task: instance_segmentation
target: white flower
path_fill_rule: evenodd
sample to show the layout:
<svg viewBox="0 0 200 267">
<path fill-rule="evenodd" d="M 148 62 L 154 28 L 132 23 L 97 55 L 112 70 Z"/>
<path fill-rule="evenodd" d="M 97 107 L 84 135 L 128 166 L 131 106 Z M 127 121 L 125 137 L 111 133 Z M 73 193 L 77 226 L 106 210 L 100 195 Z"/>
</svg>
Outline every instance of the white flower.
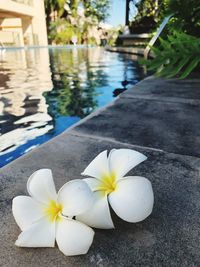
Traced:
<svg viewBox="0 0 200 267">
<path fill-rule="evenodd" d="M 154 199 L 152 187 L 150 181 L 143 177 L 133 176 L 123 177 L 134 167 L 145 160 L 146 160 L 146 156 L 136 151 L 128 149 L 113 149 L 107 157 L 107 151 L 101 152 L 89 165 L 82 174 L 93 177 L 84 179 L 88 184 L 94 193 L 95 200 L 93 205 L 90 210 L 78 216 L 77 219 L 93 227 L 105 229 L 114 228 L 113 222 L 110 213 L 109 206 L 110 205 L 118 216 L 124 220 L 130 222 L 138 222 L 143 220 L 152 213 Z"/>
<path fill-rule="evenodd" d="M 94 232 L 91 228 L 80 222 L 72 218 L 86 211 L 93 204 L 93 196 L 92 192 L 86 183 L 82 180 L 74 180 L 67 183 L 59 190 L 58 195 L 56 192 L 51 170 L 47 169 L 40 169 L 33 174 L 29 179 L 27 185 L 27 189 L 30 196 L 18 196 L 13 199 L 12 211 L 15 219 L 22 232 L 19 236 L 16 242 L 16 245 L 22 247 L 54 247 L 56 241 L 60 250 L 67 256 L 83 254 L 86 254 L 93 240 Z"/>
</svg>

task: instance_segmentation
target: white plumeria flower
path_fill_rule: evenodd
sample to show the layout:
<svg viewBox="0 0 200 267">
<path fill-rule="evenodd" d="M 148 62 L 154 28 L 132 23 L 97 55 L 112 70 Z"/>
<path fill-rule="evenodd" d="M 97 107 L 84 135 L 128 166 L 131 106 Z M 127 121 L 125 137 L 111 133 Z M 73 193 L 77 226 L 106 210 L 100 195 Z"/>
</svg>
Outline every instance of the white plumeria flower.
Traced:
<svg viewBox="0 0 200 267">
<path fill-rule="evenodd" d="M 107 157 L 107 151 L 101 152 L 89 165 L 82 174 L 93 177 L 84 179 L 88 184 L 94 193 L 95 200 L 93 205 L 90 209 L 76 218 L 90 226 L 97 228 L 106 229 L 115 228 L 110 214 L 109 205 L 110 205 L 118 216 L 124 220 L 130 222 L 138 222 L 143 220 L 151 214 L 153 207 L 154 197 L 152 187 L 150 181 L 144 177 L 132 176 L 124 177 L 132 168 L 147 159 L 147 157 L 136 151 L 128 149 L 113 149 Z"/>
<path fill-rule="evenodd" d="M 19 236 L 15 244 L 21 247 L 54 247 L 56 241 L 59 248 L 65 255 L 69 256 L 73 255 L 86 254 L 93 241 L 94 231 L 83 223 L 73 219 L 73 217 L 82 213 L 89 209 L 93 202 L 93 196 L 92 192 L 86 183 L 82 180 L 75 180 L 67 182 L 59 191 L 57 195 L 51 170 L 47 169 L 41 169 L 32 174 L 27 183 L 27 189 L 30 196 L 18 196 L 13 199 L 12 211 L 15 219 L 22 232 Z"/>
</svg>

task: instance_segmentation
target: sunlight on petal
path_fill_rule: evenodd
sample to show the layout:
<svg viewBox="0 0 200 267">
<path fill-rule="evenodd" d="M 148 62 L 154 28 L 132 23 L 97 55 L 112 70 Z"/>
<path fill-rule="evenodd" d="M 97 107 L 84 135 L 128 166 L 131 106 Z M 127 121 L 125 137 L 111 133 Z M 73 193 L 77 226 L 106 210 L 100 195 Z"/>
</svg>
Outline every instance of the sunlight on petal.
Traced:
<svg viewBox="0 0 200 267">
<path fill-rule="evenodd" d="M 49 223 L 49 221 L 47 218 L 43 218 L 33 224 L 19 235 L 17 240 L 15 244 L 18 246 L 23 247 L 54 247 L 55 245 L 55 223 Z"/>
<path fill-rule="evenodd" d="M 88 166 L 84 171 L 82 174 L 82 175 L 94 177 L 100 179 L 102 178 L 102 176 L 108 175 L 109 171 L 108 161 L 107 152 L 108 151 L 103 151 L 94 158 L 94 159 Z"/>
<path fill-rule="evenodd" d="M 16 223 L 17 223 L 21 230 L 25 230 L 27 227 L 31 226 L 31 224 L 35 222 L 41 218 L 44 217 L 43 208 L 44 208 L 43 205 L 42 205 L 37 202 L 32 198 L 28 196 L 18 196 L 14 198 L 12 204 L 12 209 L 13 215 L 15 219 Z"/>
<path fill-rule="evenodd" d="M 103 229 L 110 229 L 114 228 L 114 227 L 110 213 L 107 197 L 107 196 L 104 192 L 100 191 L 96 192 L 94 192 L 94 197 L 95 199 L 92 207 L 86 212 L 76 217 L 78 220 L 92 227 Z"/>
<path fill-rule="evenodd" d="M 62 217 L 61 221 L 57 224 L 56 231 L 56 240 L 59 248 L 61 252 L 62 252 L 67 256 L 71 256 L 85 254 L 87 253 L 92 243 L 94 235 L 94 231 L 89 227 L 77 221 L 69 219 Z"/>
<path fill-rule="evenodd" d="M 66 216 L 74 216 L 82 213 L 89 209 L 92 206 L 93 202 L 93 194 L 91 190 L 85 181 L 78 179 L 67 182 L 59 191 L 58 194 L 58 201 L 62 206 L 62 214 Z"/>
<path fill-rule="evenodd" d="M 116 179 L 119 179 L 129 172 L 130 170 L 142 162 L 147 159 L 147 157 L 141 153 L 134 150 L 128 149 L 113 149 L 110 153 L 108 158 L 109 162 L 110 173 L 116 177 Z"/>
<path fill-rule="evenodd" d="M 134 176 L 132 177 L 126 177 L 126 179 L 121 179 L 117 185 L 117 189 L 108 196 L 111 206 L 114 210 L 117 215 L 124 220 L 130 222 L 138 222 L 143 220 L 151 214 L 153 208 L 154 198 L 152 187 L 150 182 L 147 178 Z"/>
<path fill-rule="evenodd" d="M 57 200 L 57 196 L 55 186 L 53 179 L 52 172 L 50 169 L 40 169 L 32 174 L 28 180 L 27 185 L 27 189 L 30 195 L 31 196 L 36 200 L 42 203 L 48 204 L 50 200 Z"/>
</svg>

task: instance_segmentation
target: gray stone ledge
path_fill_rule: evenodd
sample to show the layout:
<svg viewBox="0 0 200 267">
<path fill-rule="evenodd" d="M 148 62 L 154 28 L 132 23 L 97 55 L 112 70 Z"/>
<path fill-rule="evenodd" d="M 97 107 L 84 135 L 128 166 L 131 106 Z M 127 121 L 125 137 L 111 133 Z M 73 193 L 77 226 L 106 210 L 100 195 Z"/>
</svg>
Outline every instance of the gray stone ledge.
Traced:
<svg viewBox="0 0 200 267">
<path fill-rule="evenodd" d="M 168 101 L 181 102 L 186 101 L 184 102 L 191 101 L 200 101 L 200 79 L 184 79 L 186 80 L 155 78 L 154 76 L 150 76 L 136 84 L 134 87 L 129 90 L 126 91 L 120 95 L 120 97 L 135 98 L 143 98 L 141 97 L 152 99 L 156 99 L 164 101 Z"/>
<path fill-rule="evenodd" d="M 200 105 L 196 104 L 180 103 L 146 100 L 147 99 L 124 98 L 120 98 L 116 100 L 114 105 L 110 106 L 101 113 L 95 114 L 83 123 L 81 123 L 73 129 L 82 133 L 91 135 L 107 137 L 121 142 L 125 142 L 130 144 L 160 149 L 169 152 L 187 155 L 200 156 L 200 122 L 199 118 L 200 110 Z"/>
<path fill-rule="evenodd" d="M 155 205 L 152 215 L 144 221 L 136 224 L 125 223 L 113 215 L 116 226 L 116 230 L 96 230 L 94 242 L 87 255 L 74 257 L 66 257 L 56 248 L 45 248 L 41 249 L 19 248 L 13 245 L 20 232 L 12 217 L 11 208 L 12 198 L 18 195 L 26 194 L 26 182 L 31 173 L 40 168 L 52 168 L 57 188 L 67 181 L 76 178 L 80 178 L 80 174 L 95 155 L 105 149 L 120 148 L 135 148 L 131 145 L 119 144 L 97 139 L 71 135 L 67 135 L 63 135 L 27 154 L 22 158 L 2 169 L 0 175 L 1 194 L 0 199 L 1 206 L 0 213 L 0 237 L 1 241 L 0 258 L 0 266 L 9 267 L 14 266 L 27 267 L 40 266 L 44 267 L 65 266 L 103 266 L 107 267 L 122 266 L 199 266 L 200 260 L 199 248 L 200 244 L 199 228 L 200 222 L 199 212 L 200 208 L 200 183 L 199 179 L 200 163 L 200 158 L 178 155 L 141 148 L 137 150 L 148 156 L 148 160 L 136 167 L 130 174 L 148 177 L 152 183 L 155 194 Z"/>
</svg>

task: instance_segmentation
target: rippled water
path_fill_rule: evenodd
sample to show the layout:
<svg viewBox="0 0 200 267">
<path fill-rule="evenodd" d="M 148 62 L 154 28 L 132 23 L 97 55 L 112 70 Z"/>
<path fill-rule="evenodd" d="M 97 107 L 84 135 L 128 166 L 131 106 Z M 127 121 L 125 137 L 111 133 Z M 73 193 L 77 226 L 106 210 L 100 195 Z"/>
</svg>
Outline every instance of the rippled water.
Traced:
<svg viewBox="0 0 200 267">
<path fill-rule="evenodd" d="M 129 56 L 108 52 L 100 48 L 57 48 L 51 49 L 43 48 L 39 49 L 15 50 L 8 50 L 3 53 L 0 50 L 0 166 L 3 166 L 16 158 L 54 137 L 99 107 L 103 106 L 112 101 L 115 95 L 138 82 L 144 76 L 142 70 L 134 60 Z"/>
</svg>

